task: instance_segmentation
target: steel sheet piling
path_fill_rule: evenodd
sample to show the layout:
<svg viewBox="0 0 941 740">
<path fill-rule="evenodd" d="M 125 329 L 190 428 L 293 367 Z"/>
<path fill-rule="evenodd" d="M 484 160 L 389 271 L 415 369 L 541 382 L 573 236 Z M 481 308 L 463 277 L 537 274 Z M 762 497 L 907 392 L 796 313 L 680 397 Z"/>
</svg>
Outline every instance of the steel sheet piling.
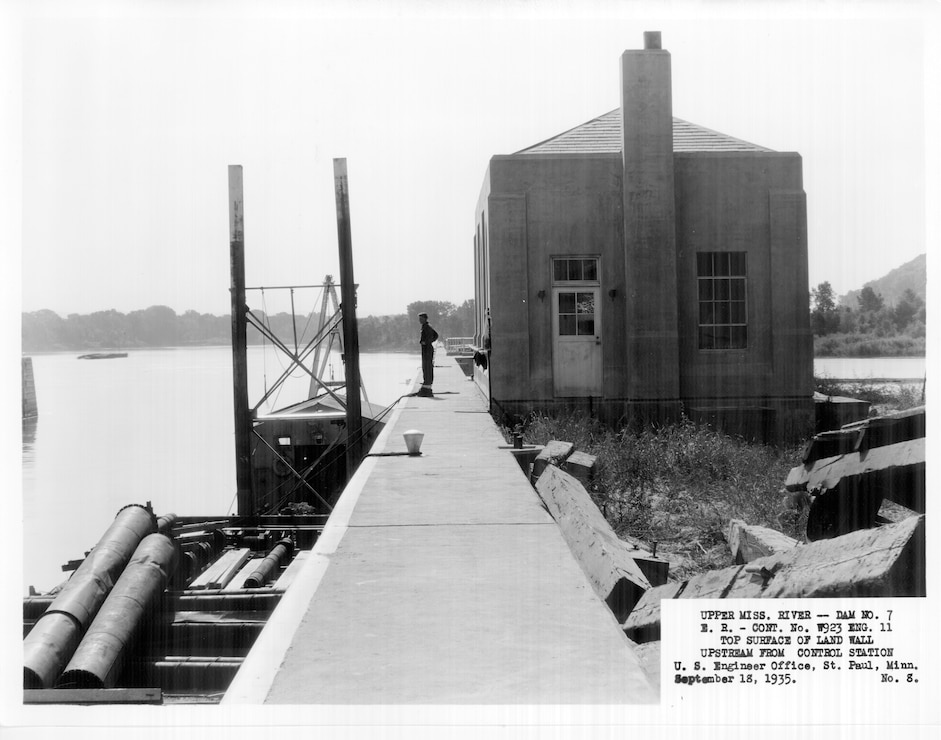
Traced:
<svg viewBox="0 0 941 740">
<path fill-rule="evenodd" d="M 144 538 L 80 643 L 57 685 L 60 688 L 113 688 L 123 666 L 126 648 L 132 642 L 145 615 L 154 609 L 176 565 L 177 547 L 171 539 L 162 534 L 155 533 Z"/>
<path fill-rule="evenodd" d="M 151 511 L 142 506 L 134 504 L 121 509 L 108 529 L 65 585 L 24 640 L 24 688 L 51 688 L 78 645 L 84 631 L 92 621 L 142 539 L 156 529 L 156 521 Z"/>
</svg>

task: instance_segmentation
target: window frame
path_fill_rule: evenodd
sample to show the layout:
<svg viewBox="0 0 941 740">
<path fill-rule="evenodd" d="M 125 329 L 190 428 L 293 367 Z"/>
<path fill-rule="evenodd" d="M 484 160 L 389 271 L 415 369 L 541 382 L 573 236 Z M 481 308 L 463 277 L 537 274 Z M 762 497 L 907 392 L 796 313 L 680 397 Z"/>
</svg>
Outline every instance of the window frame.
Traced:
<svg viewBox="0 0 941 740">
<path fill-rule="evenodd" d="M 550 257 L 550 282 L 553 289 L 570 290 L 575 293 L 575 302 L 572 311 L 563 313 L 560 305 L 553 305 L 552 310 L 556 317 L 556 337 L 581 337 L 596 336 L 596 323 L 599 307 L 597 302 L 600 298 L 600 288 L 601 260 L 598 254 L 565 254 Z M 579 318 L 580 314 L 578 310 L 579 306 L 578 297 L 579 288 L 592 289 L 592 295 L 594 300 L 591 323 L 592 331 L 580 331 L 583 322 Z M 569 321 L 563 321 L 564 317 L 571 317 L 571 322 L 574 329 L 574 333 L 562 333 L 563 324 L 567 325 Z M 566 277 L 558 277 L 559 272 L 557 265 L 564 262 L 568 263 L 565 272 Z M 585 278 L 587 262 L 593 265 L 588 272 L 589 277 Z M 575 262 L 580 263 L 577 271 L 571 270 Z M 553 290 L 553 303 L 555 303 L 556 290 Z"/>
<path fill-rule="evenodd" d="M 601 271 L 600 256 L 596 255 L 559 255 L 550 258 L 550 279 L 552 287 L 600 286 L 600 275 Z M 557 278 L 556 264 L 564 261 L 569 263 L 577 261 L 581 263 L 582 276 L 574 278 Z M 594 263 L 594 277 L 584 278 L 584 265 L 587 261 Z"/>
<path fill-rule="evenodd" d="M 696 275 L 697 347 L 700 352 L 740 352 L 749 350 L 748 331 L 749 320 L 748 301 L 748 269 L 747 251 L 700 251 L 696 252 Z"/>
</svg>

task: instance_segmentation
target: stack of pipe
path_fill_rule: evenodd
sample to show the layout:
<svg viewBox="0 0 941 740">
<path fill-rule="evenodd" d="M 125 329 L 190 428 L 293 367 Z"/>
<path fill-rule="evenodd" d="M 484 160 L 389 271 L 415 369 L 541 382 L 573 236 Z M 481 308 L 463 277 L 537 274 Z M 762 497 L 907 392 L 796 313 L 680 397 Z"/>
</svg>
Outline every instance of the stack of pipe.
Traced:
<svg viewBox="0 0 941 740">
<path fill-rule="evenodd" d="M 156 529 L 156 521 L 151 511 L 143 506 L 133 504 L 120 509 L 112 524 L 62 589 L 24 640 L 24 687 L 30 689 L 52 687 L 73 654 L 82 637 L 141 541 Z"/>
<path fill-rule="evenodd" d="M 177 547 L 169 536 L 155 532 L 143 539 L 83 638 L 57 684 L 58 688 L 113 688 L 122 669 L 127 648 L 132 643 L 145 616 L 154 609 L 164 591 L 177 563 Z"/>
</svg>

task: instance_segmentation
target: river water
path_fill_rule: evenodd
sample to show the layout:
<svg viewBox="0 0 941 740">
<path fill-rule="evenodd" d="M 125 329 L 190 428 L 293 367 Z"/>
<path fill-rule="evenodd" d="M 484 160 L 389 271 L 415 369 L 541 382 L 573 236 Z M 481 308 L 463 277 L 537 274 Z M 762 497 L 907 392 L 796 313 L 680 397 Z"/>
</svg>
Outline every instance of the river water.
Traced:
<svg viewBox="0 0 941 740">
<path fill-rule="evenodd" d="M 814 364 L 815 376 L 836 379 L 857 379 L 861 380 L 874 379 L 924 379 L 926 371 L 926 361 L 924 357 L 889 357 L 867 358 L 838 358 L 816 358 Z"/>
<path fill-rule="evenodd" d="M 39 411 L 38 421 L 23 426 L 23 477 L 24 594 L 30 584 L 45 591 L 63 580 L 61 564 L 79 557 L 97 541 L 122 505 L 151 501 L 157 514 L 216 515 L 235 512 L 234 429 L 231 350 L 227 346 L 130 351 L 127 359 L 77 360 L 77 352 L 32 355 Z M 363 353 L 359 364 L 370 403 L 385 407 L 410 390 L 412 380 L 420 370 L 419 354 Z M 254 403 L 281 374 L 287 360 L 259 347 L 249 347 L 249 397 Z M 278 408 L 306 398 L 310 376 L 295 371 L 276 402 Z M 342 363 L 336 355 L 332 359 L 335 377 L 342 378 Z"/>
<path fill-rule="evenodd" d="M 157 514 L 218 515 L 235 511 L 234 435 L 231 350 L 226 346 L 131 351 L 126 359 L 76 361 L 77 353 L 38 354 L 32 357 L 39 409 L 39 420 L 23 427 L 23 478 L 24 593 L 29 584 L 43 591 L 64 580 L 60 565 L 88 551 L 123 505 L 151 501 Z M 360 361 L 369 401 L 384 407 L 408 392 L 421 364 L 419 354 L 363 353 Z M 848 360 L 841 358 L 815 361 L 815 371 L 833 378 L 920 378 L 925 372 L 924 358 L 881 358 Z M 248 349 L 250 399 L 257 399 L 281 374 L 285 360 L 259 346 Z M 307 397 L 308 376 L 296 373 L 277 400 L 278 408 Z M 339 357 L 333 357 L 336 376 L 343 375 Z"/>
</svg>

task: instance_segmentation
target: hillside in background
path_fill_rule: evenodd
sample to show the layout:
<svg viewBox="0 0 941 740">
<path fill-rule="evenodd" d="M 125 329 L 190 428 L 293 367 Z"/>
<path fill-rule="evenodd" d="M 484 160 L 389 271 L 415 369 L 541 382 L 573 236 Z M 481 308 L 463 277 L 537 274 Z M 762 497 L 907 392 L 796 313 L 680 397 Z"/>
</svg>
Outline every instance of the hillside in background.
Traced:
<svg viewBox="0 0 941 740">
<path fill-rule="evenodd" d="M 882 296 L 887 306 L 893 306 L 898 303 L 906 289 L 910 289 L 924 301 L 926 297 L 927 287 L 926 254 L 922 254 L 878 279 L 866 283 L 863 287 L 870 287 L 878 294 Z M 850 291 L 839 299 L 840 305 L 854 309 L 858 308 L 858 298 L 862 288 L 858 290 Z"/>
</svg>

